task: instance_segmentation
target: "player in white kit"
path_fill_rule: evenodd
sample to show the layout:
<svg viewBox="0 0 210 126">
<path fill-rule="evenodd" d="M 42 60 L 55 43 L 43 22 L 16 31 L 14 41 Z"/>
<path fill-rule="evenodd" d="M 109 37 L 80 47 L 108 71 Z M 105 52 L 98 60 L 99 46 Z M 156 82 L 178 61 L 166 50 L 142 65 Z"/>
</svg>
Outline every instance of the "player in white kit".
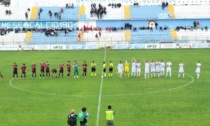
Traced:
<svg viewBox="0 0 210 126">
<path fill-rule="evenodd" d="M 150 68 L 151 72 L 150 70 L 151 74 L 151 77 L 155 77 L 156 76 L 155 73 L 156 75 L 155 71 L 156 73 L 155 68 L 155 62 L 152 60 L 150 63 Z"/>
<path fill-rule="evenodd" d="M 180 60 L 179 67 L 179 73 L 178 75 L 179 79 L 182 73 L 183 77 L 184 79 L 184 63 L 181 61 Z"/>
<path fill-rule="evenodd" d="M 150 64 L 147 60 L 145 63 L 145 79 L 149 78 L 150 76 Z"/>
<path fill-rule="evenodd" d="M 171 79 L 172 76 L 171 72 L 172 70 L 172 62 L 169 60 L 166 64 L 166 77 L 168 77 L 168 73 Z"/>
<path fill-rule="evenodd" d="M 158 59 L 155 63 L 155 68 L 157 77 L 159 78 L 160 76 L 160 61 Z"/>
<path fill-rule="evenodd" d="M 132 77 L 136 77 L 136 61 L 133 57 L 132 62 L 132 66 L 131 75 Z"/>
<path fill-rule="evenodd" d="M 200 61 L 199 60 L 196 64 L 196 72 L 195 70 L 197 77 L 198 80 L 200 77 L 201 65 Z"/>
<path fill-rule="evenodd" d="M 122 77 L 123 69 L 124 67 L 122 63 L 122 62 L 121 60 L 117 67 L 118 73 L 120 77 L 121 79 Z"/>
<path fill-rule="evenodd" d="M 136 64 L 136 75 L 139 79 L 141 75 L 141 63 L 138 61 Z"/>
<path fill-rule="evenodd" d="M 160 64 L 160 75 L 163 76 L 164 76 L 165 70 L 165 63 L 162 59 L 161 61 Z"/>
</svg>

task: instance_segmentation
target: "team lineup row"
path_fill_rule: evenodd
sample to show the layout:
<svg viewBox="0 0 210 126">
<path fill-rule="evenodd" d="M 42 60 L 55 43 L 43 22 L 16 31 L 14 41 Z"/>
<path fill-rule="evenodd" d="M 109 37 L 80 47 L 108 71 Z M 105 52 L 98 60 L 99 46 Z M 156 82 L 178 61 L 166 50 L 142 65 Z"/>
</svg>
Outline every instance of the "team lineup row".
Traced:
<svg viewBox="0 0 210 126">
<path fill-rule="evenodd" d="M 54 68 L 50 70 L 50 65 L 47 61 L 45 62 L 41 62 L 40 65 L 40 78 L 44 78 L 46 75 L 46 78 L 55 77 L 63 77 L 64 71 L 64 67 L 67 67 L 66 68 L 67 73 L 67 77 L 70 77 L 71 72 L 71 68 L 73 67 L 74 71 L 74 78 L 79 78 L 79 65 L 77 59 L 72 66 L 69 61 L 67 62 L 66 66 L 62 63 L 59 64 L 59 69 L 58 71 Z M 164 77 L 162 76 L 170 77 L 172 76 L 171 71 L 172 73 L 172 62 L 167 60 L 166 64 L 162 59 L 161 61 L 157 60 L 158 61 L 145 61 L 145 69 L 144 78 L 146 79 L 152 77 Z M 117 66 L 117 71 L 119 75 L 121 79 L 124 71 L 125 77 L 129 78 L 130 76 L 130 65 L 127 59 L 124 63 L 120 61 Z M 141 74 L 141 64 L 140 62 L 135 60 L 136 59 L 132 59 L 131 64 L 131 76 L 134 77 L 140 78 Z M 184 79 L 184 64 L 181 60 L 179 63 L 179 70 L 178 77 L 182 76 Z M 82 77 L 86 77 L 87 75 L 87 64 L 85 60 L 82 65 Z M 96 63 L 93 61 L 90 66 L 91 68 L 91 75 L 92 77 L 96 76 Z M 196 64 L 196 70 L 195 70 L 197 77 L 198 80 L 200 76 L 201 66 L 201 64 L 199 60 Z M 18 78 L 18 66 L 15 62 L 13 65 L 13 78 Z M 109 67 L 108 76 L 112 78 L 113 74 L 114 64 L 110 60 Z M 36 71 L 37 67 L 35 63 L 32 63 L 31 67 L 32 75 L 32 79 L 36 78 Z M 26 76 L 26 64 L 21 65 L 21 78 L 25 78 Z M 104 60 L 103 65 L 102 77 L 106 77 L 106 72 L 107 66 L 105 61 Z"/>
</svg>

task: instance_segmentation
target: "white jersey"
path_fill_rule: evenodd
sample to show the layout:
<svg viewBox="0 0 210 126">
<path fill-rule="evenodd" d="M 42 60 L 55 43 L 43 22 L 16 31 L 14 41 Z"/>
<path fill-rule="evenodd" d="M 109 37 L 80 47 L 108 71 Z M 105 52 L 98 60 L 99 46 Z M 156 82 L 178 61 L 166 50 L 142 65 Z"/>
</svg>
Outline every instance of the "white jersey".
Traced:
<svg viewBox="0 0 210 126">
<path fill-rule="evenodd" d="M 141 70 L 141 63 L 136 63 L 136 68 L 137 72 L 140 72 Z"/>
<path fill-rule="evenodd" d="M 136 72 L 136 62 L 133 61 L 132 64 L 132 72 Z"/>
<path fill-rule="evenodd" d="M 161 62 L 160 64 L 161 72 L 164 72 L 165 68 L 165 62 Z"/>
<path fill-rule="evenodd" d="M 172 62 L 168 62 L 166 63 L 167 69 L 166 70 L 167 72 L 171 72 Z"/>
<path fill-rule="evenodd" d="M 145 62 L 145 73 L 150 73 L 149 69 L 150 67 L 150 63 L 149 62 Z"/>
<path fill-rule="evenodd" d="M 123 71 L 123 66 L 124 68 L 123 64 L 118 64 L 117 68 L 118 72 L 118 73 L 122 73 Z"/>
<path fill-rule="evenodd" d="M 179 73 L 184 73 L 184 63 L 179 63 Z"/>
<path fill-rule="evenodd" d="M 150 68 L 151 72 L 155 72 L 155 62 L 150 62 Z"/>
<path fill-rule="evenodd" d="M 201 63 L 197 63 L 196 66 L 196 71 L 194 72 L 199 73 L 200 73 L 201 67 Z"/>
<path fill-rule="evenodd" d="M 160 72 L 160 62 L 156 62 L 155 65 L 156 70 L 155 68 L 156 72 Z"/>
</svg>

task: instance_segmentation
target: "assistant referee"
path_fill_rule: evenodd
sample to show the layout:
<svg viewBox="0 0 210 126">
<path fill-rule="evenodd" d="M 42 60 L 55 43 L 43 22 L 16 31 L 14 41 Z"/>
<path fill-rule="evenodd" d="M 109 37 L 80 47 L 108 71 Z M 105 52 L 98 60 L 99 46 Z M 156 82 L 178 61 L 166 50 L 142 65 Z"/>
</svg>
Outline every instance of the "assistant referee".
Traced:
<svg viewBox="0 0 210 126">
<path fill-rule="evenodd" d="M 113 122 L 114 118 L 114 110 L 113 112 L 112 108 L 110 104 L 108 107 L 108 110 L 106 112 L 106 126 L 114 126 L 114 120 Z"/>
</svg>

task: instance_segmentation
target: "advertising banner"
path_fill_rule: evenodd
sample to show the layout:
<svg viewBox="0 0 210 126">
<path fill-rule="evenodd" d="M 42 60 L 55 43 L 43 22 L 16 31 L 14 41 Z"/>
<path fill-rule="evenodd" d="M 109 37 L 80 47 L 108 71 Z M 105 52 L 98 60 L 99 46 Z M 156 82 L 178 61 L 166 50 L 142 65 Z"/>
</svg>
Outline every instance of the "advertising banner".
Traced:
<svg viewBox="0 0 210 126">
<path fill-rule="evenodd" d="M 83 45 L 81 44 L 69 44 L 71 45 L 66 45 L 66 49 L 69 50 L 82 50 L 83 49 Z"/>
<path fill-rule="evenodd" d="M 50 45 L 35 45 L 35 50 L 50 50 L 51 49 Z"/>
<path fill-rule="evenodd" d="M 145 44 L 145 49 L 159 49 L 160 48 L 160 44 Z"/>
<path fill-rule="evenodd" d="M 19 46 L 17 45 L 0 45 L 0 50 L 3 51 L 9 51 L 7 50 L 14 51 L 18 51 L 19 50 Z"/>
<path fill-rule="evenodd" d="M 179 44 L 176 44 L 176 48 L 192 48 L 192 44 L 188 43 L 183 43 Z"/>
<path fill-rule="evenodd" d="M 51 50 L 66 50 L 66 45 L 51 45 L 50 48 L 51 46 Z"/>
<path fill-rule="evenodd" d="M 128 49 L 145 49 L 145 44 L 130 44 L 130 48 Z"/>
<path fill-rule="evenodd" d="M 114 44 L 112 47 L 112 49 L 129 49 L 129 44 Z"/>
<path fill-rule="evenodd" d="M 85 44 L 83 48 L 83 49 L 90 50 L 99 49 L 98 44 Z"/>
<path fill-rule="evenodd" d="M 172 43 L 161 43 L 160 48 L 163 49 L 171 49 L 176 48 L 176 44 Z"/>
</svg>

